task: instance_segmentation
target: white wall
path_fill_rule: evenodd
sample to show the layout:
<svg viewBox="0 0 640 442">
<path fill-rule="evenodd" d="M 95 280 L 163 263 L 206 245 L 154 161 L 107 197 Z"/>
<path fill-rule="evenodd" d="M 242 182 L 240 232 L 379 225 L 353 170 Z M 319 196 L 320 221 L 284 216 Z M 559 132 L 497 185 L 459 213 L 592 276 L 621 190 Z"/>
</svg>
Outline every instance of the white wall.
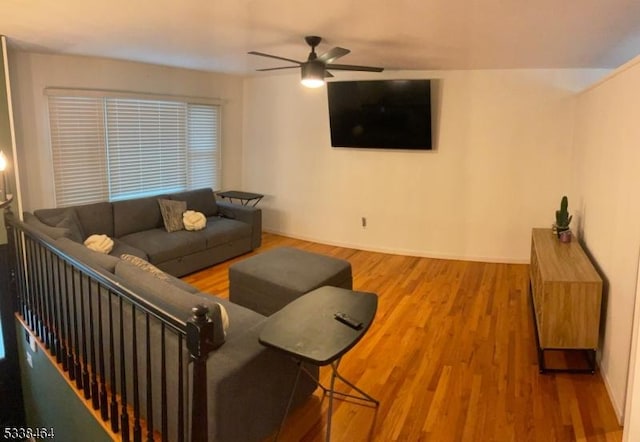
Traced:
<svg viewBox="0 0 640 442">
<path fill-rule="evenodd" d="M 535 226 L 551 226 L 562 195 L 570 192 L 570 174 L 566 167 L 571 164 L 575 92 L 601 75 L 604 71 L 550 70 L 498 70 L 488 71 L 386 72 L 382 74 L 342 75 L 337 79 L 420 78 L 436 79 L 433 92 L 435 152 L 339 149 L 331 148 L 330 143 L 326 89 L 307 90 L 299 85 L 299 74 L 249 78 L 245 82 L 244 162 L 243 188 L 267 195 L 261 204 L 265 229 L 320 242 L 415 255 L 491 261 L 528 262 L 530 251 L 530 229 Z M 361 226 L 362 216 L 367 217 L 367 228 Z"/>
<path fill-rule="evenodd" d="M 227 188 L 237 187 L 241 184 L 242 158 L 242 77 L 107 59 L 73 56 L 49 55 L 12 51 L 10 55 L 10 71 L 16 121 L 16 136 L 22 183 L 22 194 L 25 211 L 54 205 L 53 175 L 49 142 L 46 98 L 43 92 L 46 87 L 61 87 L 117 90 L 172 95 L 192 96 L 224 99 L 222 119 L 223 170 L 222 185 Z"/>
<path fill-rule="evenodd" d="M 579 96 L 577 110 L 575 136 L 574 180 L 576 192 L 575 206 L 582 236 L 587 247 L 604 274 L 608 288 L 605 292 L 604 319 L 605 330 L 603 338 L 600 367 L 618 415 L 622 416 L 624 408 L 632 327 L 640 246 L 640 125 L 637 120 L 640 113 L 640 59 L 636 59 Z"/>
</svg>

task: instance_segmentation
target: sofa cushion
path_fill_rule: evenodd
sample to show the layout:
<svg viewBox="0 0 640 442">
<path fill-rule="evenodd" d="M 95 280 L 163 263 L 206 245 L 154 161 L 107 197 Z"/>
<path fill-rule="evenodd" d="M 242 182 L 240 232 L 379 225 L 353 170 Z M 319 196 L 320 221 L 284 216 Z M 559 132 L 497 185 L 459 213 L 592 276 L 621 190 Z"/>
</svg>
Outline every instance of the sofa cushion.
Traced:
<svg viewBox="0 0 640 442">
<path fill-rule="evenodd" d="M 66 237 L 62 237 L 55 240 L 55 245 L 64 253 L 94 268 L 100 268 L 112 273 L 114 272 L 116 265 L 120 260 L 116 257 L 91 250 L 82 244 L 74 241 Z"/>
<path fill-rule="evenodd" d="M 132 246 L 123 242 L 117 238 L 113 238 L 114 242 L 114 246 L 110 253 L 111 256 L 119 257 L 123 254 L 127 254 L 131 255 L 136 256 L 145 260 L 148 260 L 148 255 L 142 250 Z"/>
<path fill-rule="evenodd" d="M 217 217 L 208 217 L 205 229 L 199 231 L 206 239 L 206 246 L 209 248 L 234 241 L 251 236 L 251 226 L 245 223 L 235 220 Z"/>
<path fill-rule="evenodd" d="M 124 261 L 128 262 L 137 267 L 149 273 L 153 276 L 159 279 L 170 283 L 176 287 L 190 293 L 194 293 L 198 292 L 198 289 L 183 281 L 163 271 L 144 259 L 130 254 L 123 254 L 119 257 Z"/>
<path fill-rule="evenodd" d="M 142 250 L 147 254 L 151 263 L 156 264 L 175 259 L 201 251 L 205 250 L 206 246 L 206 238 L 202 235 L 202 231 L 194 232 L 184 231 L 186 230 L 168 233 L 162 227 L 129 234 L 119 238 L 125 243 Z"/>
<path fill-rule="evenodd" d="M 182 201 L 165 199 L 158 199 L 158 204 L 160 208 L 165 230 L 168 232 L 173 232 L 185 229 L 184 228 L 183 219 L 182 220 L 183 214 L 186 210 L 186 202 Z"/>
<path fill-rule="evenodd" d="M 64 228 L 68 229 L 69 232 L 67 236 L 77 242 L 82 243 L 85 237 L 84 233 L 77 214 L 74 208 L 55 208 L 51 209 L 42 209 L 34 211 L 35 216 L 43 223 L 53 227 Z"/>
<path fill-rule="evenodd" d="M 168 313 L 185 322 L 193 316 L 192 309 L 197 305 L 206 305 L 209 310 L 209 316 L 215 324 L 212 340 L 216 347 L 224 343 L 224 336 L 223 321 L 219 301 L 215 296 L 198 293 L 192 293 L 185 291 L 166 281 L 158 278 L 150 273 L 124 260 L 120 260 L 116 266 L 115 274 L 125 282 L 127 287 L 142 298 Z"/>
<path fill-rule="evenodd" d="M 85 238 L 93 234 L 104 234 L 110 237 L 114 238 L 113 213 L 112 203 L 108 202 L 98 202 L 100 203 L 95 203 L 77 206 L 75 208 L 77 214 L 84 232 Z"/>
<path fill-rule="evenodd" d="M 114 236 L 119 238 L 132 233 L 139 232 L 164 226 L 160 208 L 157 202 L 157 198 L 168 198 L 165 195 L 156 196 L 113 202 Z"/>
<path fill-rule="evenodd" d="M 187 205 L 187 209 L 203 213 L 206 217 L 218 215 L 218 209 L 214 192 L 209 188 L 203 188 L 172 194 L 169 197 L 174 200 L 186 201 Z"/>
</svg>

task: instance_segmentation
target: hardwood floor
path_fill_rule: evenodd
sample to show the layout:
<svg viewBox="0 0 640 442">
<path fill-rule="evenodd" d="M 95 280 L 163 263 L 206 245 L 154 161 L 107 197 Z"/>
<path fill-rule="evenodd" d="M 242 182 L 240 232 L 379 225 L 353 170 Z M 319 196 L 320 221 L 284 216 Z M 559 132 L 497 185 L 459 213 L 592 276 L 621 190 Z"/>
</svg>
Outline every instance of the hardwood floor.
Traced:
<svg viewBox="0 0 640 442">
<path fill-rule="evenodd" d="M 378 293 L 379 306 L 375 322 L 362 341 L 343 358 L 340 369 L 342 375 L 382 402 L 378 410 L 341 400 L 334 401 L 332 441 L 516 441 L 621 441 L 622 432 L 599 374 L 538 374 L 533 323 L 528 291 L 528 266 L 431 259 L 383 254 L 324 245 L 264 233 L 261 252 L 279 246 L 291 246 L 349 260 L 353 267 L 354 289 Z M 318 389 L 311 400 L 291 414 L 280 441 L 322 441 L 325 435 L 327 401 Z M 228 297 L 228 266 L 249 256 L 245 256 L 183 278 L 204 291 Z M 323 380 L 329 379 L 329 368 L 322 367 Z"/>
</svg>

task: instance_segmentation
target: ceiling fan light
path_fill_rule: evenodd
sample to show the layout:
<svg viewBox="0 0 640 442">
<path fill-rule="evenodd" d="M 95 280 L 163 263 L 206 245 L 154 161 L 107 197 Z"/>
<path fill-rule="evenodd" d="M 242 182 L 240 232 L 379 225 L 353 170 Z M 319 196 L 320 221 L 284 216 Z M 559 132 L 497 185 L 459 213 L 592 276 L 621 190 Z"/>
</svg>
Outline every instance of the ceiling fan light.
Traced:
<svg viewBox="0 0 640 442">
<path fill-rule="evenodd" d="M 301 81 L 302 85 L 309 88 L 317 88 L 321 87 L 325 84 L 324 80 L 311 78 L 303 78 Z"/>
<path fill-rule="evenodd" d="M 325 71 L 324 64 L 320 63 L 309 62 L 302 65 L 301 68 L 301 76 L 302 74 L 301 82 L 305 87 L 314 88 L 322 87 L 325 83 L 324 79 L 325 75 Z"/>
</svg>

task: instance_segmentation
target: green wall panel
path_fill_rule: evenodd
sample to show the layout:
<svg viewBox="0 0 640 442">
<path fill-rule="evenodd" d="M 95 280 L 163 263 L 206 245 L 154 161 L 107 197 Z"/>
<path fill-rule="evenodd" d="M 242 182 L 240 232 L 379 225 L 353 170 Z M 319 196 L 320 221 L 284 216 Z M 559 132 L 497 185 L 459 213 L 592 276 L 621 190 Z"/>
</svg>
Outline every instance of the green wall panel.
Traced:
<svg viewBox="0 0 640 442">
<path fill-rule="evenodd" d="M 110 437 L 68 384 L 60 375 L 58 369 L 54 366 L 41 348 L 37 346 L 34 353 L 30 347 L 27 334 L 21 323 L 16 320 L 16 330 L 18 337 L 21 376 L 27 426 L 31 428 L 53 428 L 56 437 L 51 440 L 70 442 L 91 442 L 111 441 Z M 33 367 L 28 364 L 27 355 L 30 355 Z"/>
</svg>

